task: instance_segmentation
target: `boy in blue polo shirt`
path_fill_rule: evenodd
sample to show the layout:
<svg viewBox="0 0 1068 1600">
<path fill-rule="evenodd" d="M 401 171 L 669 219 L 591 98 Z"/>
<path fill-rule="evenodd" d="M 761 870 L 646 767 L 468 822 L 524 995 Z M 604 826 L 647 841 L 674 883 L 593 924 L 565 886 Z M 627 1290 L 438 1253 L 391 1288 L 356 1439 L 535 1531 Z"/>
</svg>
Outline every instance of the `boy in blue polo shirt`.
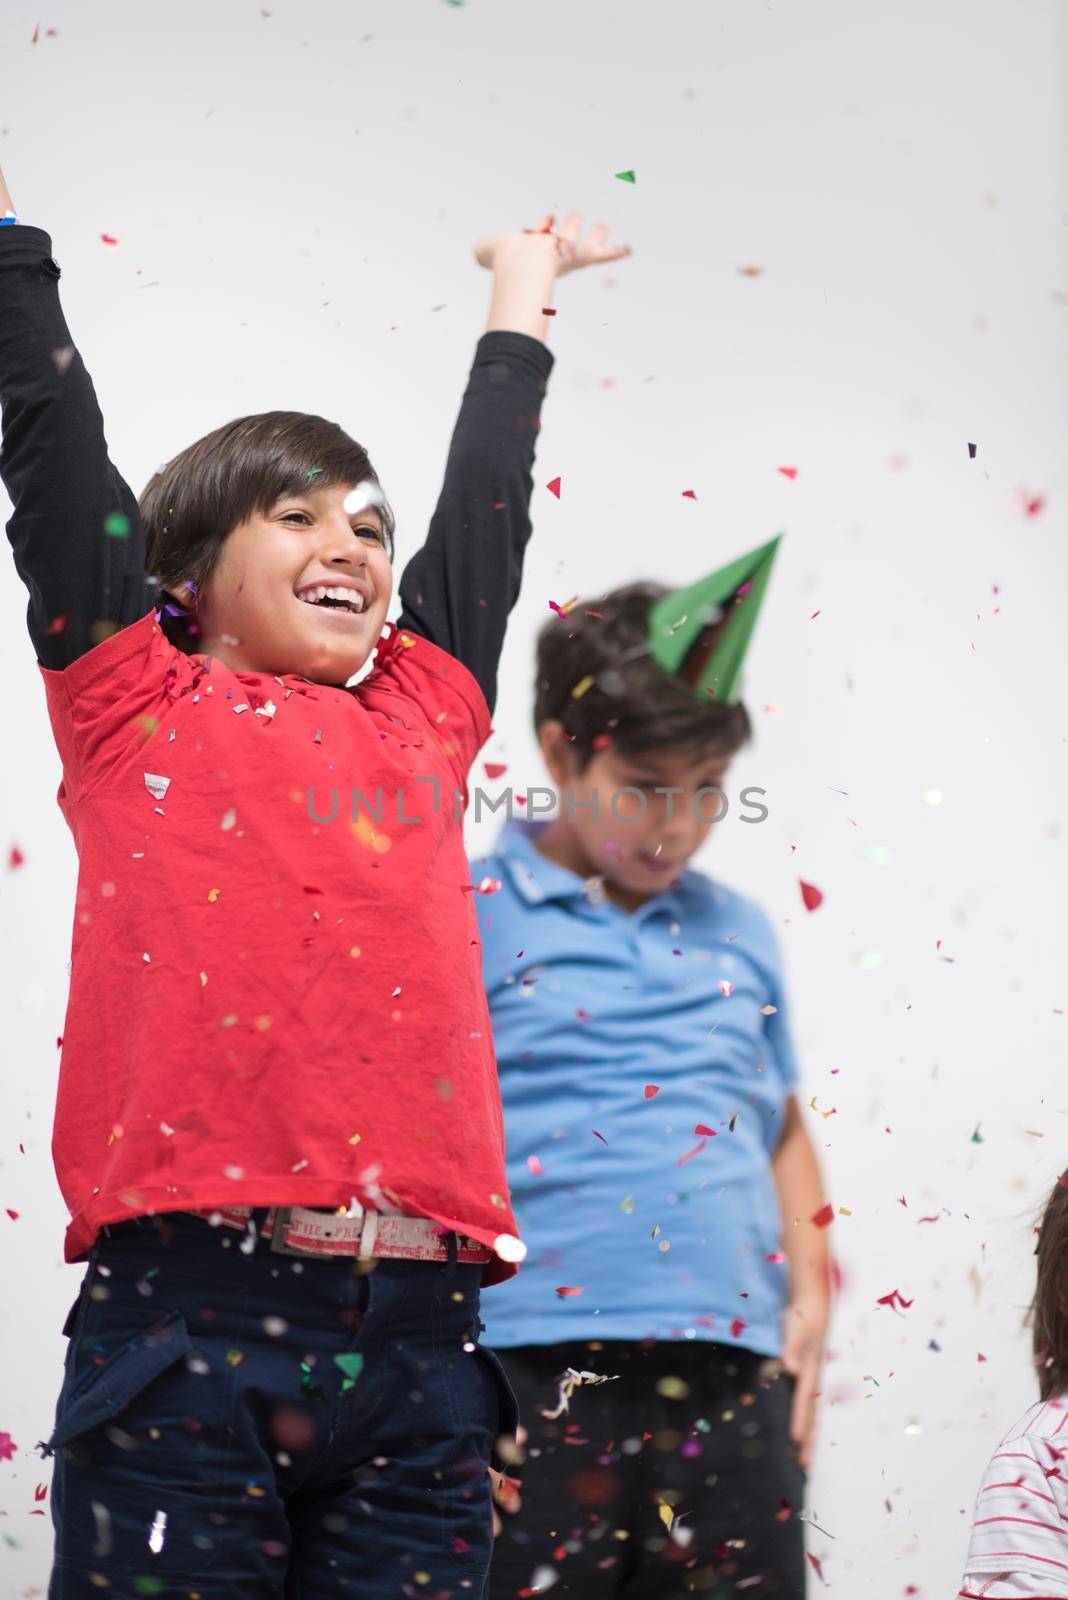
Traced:
<svg viewBox="0 0 1068 1600">
<path fill-rule="evenodd" d="M 490 1580 L 494 1600 L 558 1584 L 560 1594 L 666 1600 L 681 1594 L 803 1596 L 805 1571 L 800 1515 L 829 1299 L 825 1208 L 816 1156 L 802 1121 L 779 952 L 770 919 L 752 900 L 686 866 L 722 809 L 726 769 L 751 727 L 733 692 L 777 541 L 679 595 L 638 583 L 552 619 L 539 638 L 535 723 L 546 764 L 564 799 L 551 822 L 510 821 L 473 874 L 500 880 L 499 892 L 476 896 L 505 1119 L 510 1191 L 529 1254 L 517 1282 L 488 1312 L 490 1332 L 518 1395 L 528 1437 L 519 1494 L 506 1494 Z"/>
</svg>

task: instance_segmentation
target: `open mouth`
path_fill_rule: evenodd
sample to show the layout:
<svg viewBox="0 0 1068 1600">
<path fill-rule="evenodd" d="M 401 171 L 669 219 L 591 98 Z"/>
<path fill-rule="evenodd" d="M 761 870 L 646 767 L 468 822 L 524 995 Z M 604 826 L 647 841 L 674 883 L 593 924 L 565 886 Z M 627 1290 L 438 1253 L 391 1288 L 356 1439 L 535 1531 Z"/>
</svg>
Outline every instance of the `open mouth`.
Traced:
<svg viewBox="0 0 1068 1600">
<path fill-rule="evenodd" d="M 364 597 L 357 591 L 342 586 L 320 586 L 301 592 L 297 597 L 302 602 L 325 611 L 331 611 L 338 614 L 360 615 L 367 609 Z"/>
</svg>

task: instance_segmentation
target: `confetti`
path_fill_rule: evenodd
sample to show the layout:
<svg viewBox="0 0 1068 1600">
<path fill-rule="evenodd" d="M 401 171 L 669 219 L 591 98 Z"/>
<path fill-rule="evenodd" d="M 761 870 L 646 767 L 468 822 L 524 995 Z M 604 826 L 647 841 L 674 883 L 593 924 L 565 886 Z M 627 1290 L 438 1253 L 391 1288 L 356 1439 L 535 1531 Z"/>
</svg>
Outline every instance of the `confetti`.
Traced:
<svg viewBox="0 0 1068 1600">
<path fill-rule="evenodd" d="M 876 1301 L 877 1306 L 888 1306 L 897 1311 L 907 1309 L 913 1305 L 914 1300 L 906 1300 L 896 1289 Z"/>
<path fill-rule="evenodd" d="M 601 1133 L 594 1129 L 590 1131 L 603 1143 L 607 1145 L 608 1141 Z"/>
<path fill-rule="evenodd" d="M 131 530 L 129 520 L 122 512 L 113 512 L 106 517 L 104 523 L 105 534 L 109 537 L 119 539 L 127 539 Z"/>
<path fill-rule="evenodd" d="M 817 1227 L 823 1229 L 827 1227 L 833 1222 L 835 1214 L 833 1206 L 829 1203 L 827 1203 L 811 1216 L 810 1221 Z"/>
<path fill-rule="evenodd" d="M 634 184 L 636 183 L 636 173 L 634 169 L 629 169 L 615 173 L 614 177 L 619 180 Z"/>
<path fill-rule="evenodd" d="M 120 243 L 119 238 L 105 233 L 100 234 L 100 240 L 104 246 L 110 249 L 117 249 Z"/>
<path fill-rule="evenodd" d="M 815 910 L 823 903 L 824 895 L 822 891 L 815 886 L 803 880 L 798 880 L 804 905 L 810 912 Z"/>
<path fill-rule="evenodd" d="M 500 763 L 484 762 L 484 769 L 487 776 L 490 780 L 494 781 L 503 776 L 507 769 L 506 763 Z"/>
<path fill-rule="evenodd" d="M 755 278 L 761 276 L 765 270 L 764 267 L 757 265 L 747 265 L 738 269 L 740 274 L 751 278 Z"/>
<path fill-rule="evenodd" d="M 171 783 L 171 778 L 146 772 L 143 776 L 146 789 L 154 799 L 161 800 L 165 798 Z"/>
<path fill-rule="evenodd" d="M 556 477 L 546 485 L 547 490 L 559 499 L 561 492 L 561 477 Z"/>
<path fill-rule="evenodd" d="M 747 1326 L 745 1321 L 739 1318 L 736 1318 L 732 1321 L 730 1330 L 733 1338 L 738 1339 Z"/>
<path fill-rule="evenodd" d="M 694 1135 L 701 1137 L 712 1137 L 716 1136 L 716 1130 L 698 1122 L 694 1129 Z"/>
<path fill-rule="evenodd" d="M 646 1085 L 644 1091 L 645 1100 L 649 1100 L 655 1097 L 659 1092 L 659 1085 Z"/>
<path fill-rule="evenodd" d="M 17 846 L 13 845 L 9 851 L 8 862 L 8 867 L 13 870 L 23 865 L 25 861 L 25 857 L 21 851 Z"/>
<path fill-rule="evenodd" d="M 515 1236 L 501 1233 L 495 1238 L 493 1244 L 494 1251 L 503 1261 L 520 1262 L 525 1258 L 527 1251 L 526 1245 Z"/>
<path fill-rule="evenodd" d="M 558 1286 L 555 1290 L 556 1295 L 562 1298 L 576 1297 L 582 1294 L 584 1290 L 582 1286 Z"/>
<path fill-rule="evenodd" d="M 976 459 L 978 445 L 969 441 L 967 447 L 968 449 L 969 459 Z"/>
<path fill-rule="evenodd" d="M 791 480 L 796 480 L 798 473 L 798 469 L 794 467 L 781 466 L 776 469 L 780 474 Z"/>
<path fill-rule="evenodd" d="M 698 497 L 696 493 L 693 489 L 682 491 L 682 497 L 691 499 L 696 501 Z"/>
<path fill-rule="evenodd" d="M 575 1388 L 582 1386 L 596 1386 L 609 1381 L 616 1381 L 618 1375 L 602 1375 L 591 1372 L 577 1370 L 569 1367 L 555 1380 L 558 1387 L 558 1400 L 556 1409 L 551 1411 L 541 1408 L 541 1415 L 550 1421 L 568 1413 L 570 1398 Z"/>
<path fill-rule="evenodd" d="M 680 1167 L 696 1157 L 706 1148 L 709 1139 L 705 1137 L 700 1140 L 698 1145 L 678 1159 L 676 1164 Z"/>
<path fill-rule="evenodd" d="M 718 983 L 718 987 L 722 996 L 727 999 L 733 993 L 734 985 L 730 980 L 722 979 Z"/>
</svg>

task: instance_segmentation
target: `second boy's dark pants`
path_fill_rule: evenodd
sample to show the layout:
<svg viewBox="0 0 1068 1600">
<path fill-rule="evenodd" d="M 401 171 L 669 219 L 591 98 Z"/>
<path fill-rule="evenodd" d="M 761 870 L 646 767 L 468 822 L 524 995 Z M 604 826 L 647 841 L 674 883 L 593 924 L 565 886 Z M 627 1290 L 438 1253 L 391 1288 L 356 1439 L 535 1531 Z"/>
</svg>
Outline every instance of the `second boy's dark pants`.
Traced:
<svg viewBox="0 0 1068 1600">
<path fill-rule="evenodd" d="M 749 1596 L 801 1600 L 805 1592 L 802 1509 L 805 1480 L 788 1439 L 789 1412 L 795 1385 L 789 1374 L 766 1381 L 763 1356 L 710 1342 L 638 1344 L 610 1341 L 597 1351 L 585 1344 L 532 1346 L 500 1350 L 529 1435 L 524 1466 L 510 1471 L 521 1478 L 521 1509 L 513 1516 L 504 1511 L 490 1574 L 491 1600 L 516 1600 L 540 1567 L 556 1574 L 551 1594 L 591 1600 L 671 1600 L 692 1594 L 715 1600 Z M 556 1407 L 556 1378 L 568 1367 L 619 1376 L 614 1382 L 574 1390 L 569 1413 L 549 1422 L 539 1413 Z"/>
</svg>

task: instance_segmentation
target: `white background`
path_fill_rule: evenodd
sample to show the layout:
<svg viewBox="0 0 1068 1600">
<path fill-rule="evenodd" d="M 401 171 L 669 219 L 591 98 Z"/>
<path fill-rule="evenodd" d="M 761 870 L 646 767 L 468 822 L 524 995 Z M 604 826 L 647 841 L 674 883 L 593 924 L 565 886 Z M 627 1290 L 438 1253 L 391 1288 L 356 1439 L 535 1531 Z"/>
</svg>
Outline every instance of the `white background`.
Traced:
<svg viewBox="0 0 1068 1600">
<path fill-rule="evenodd" d="M 99 388 L 113 456 L 137 490 L 160 461 L 231 416 L 282 406 L 325 413 L 367 445 L 398 513 L 402 563 L 425 529 L 490 283 L 469 254 L 477 235 L 532 224 L 544 210 L 578 208 L 635 247 L 633 260 L 562 282 L 550 338 L 557 355 L 536 467 L 534 542 L 505 655 L 491 758 L 506 760 L 516 789 L 545 780 L 528 726 L 534 631 L 556 602 L 644 576 L 680 583 L 787 529 L 744 687 L 759 735 L 733 776 L 768 789 L 771 818 L 759 828 L 722 823 L 700 864 L 766 903 L 785 940 L 812 1131 L 823 1151 L 844 1284 L 831 1343 L 821 1441 L 811 1481 L 809 1547 L 840 1596 L 944 1598 L 956 1592 L 977 1476 L 1000 1435 L 1036 1394 L 1021 1317 L 1032 1288 L 1033 1218 L 1066 1152 L 1064 897 L 1065 317 L 1062 9 L 1050 0 L 778 0 L 465 0 L 270 1 L 195 0 L 168 7 L 103 0 L 24 13 L 7 0 L 0 21 L 0 156 L 24 220 L 51 229 L 69 322 Z M 76 856 L 54 800 L 59 774 L 15 575 L 0 573 L 0 672 L 7 788 L 0 844 L 26 854 L 18 870 L 2 869 L 5 1066 L 0 1095 L 0 1422 L 16 1449 L 0 1466 L 0 1592 L 40 1595 L 49 1567 L 48 1464 L 32 1448 L 49 1431 L 64 1351 L 59 1329 L 84 1269 L 61 1264 L 66 1213 L 51 1170 L 50 1131 L 67 976 Z M 818 913 L 802 909 L 799 876 L 826 892 Z M 1033 518 L 1013 508 L 1017 490 L 1049 497 Z M 894 1288 L 914 1303 L 902 1316 L 874 1304 Z M 485 848 L 498 825 L 490 818 L 470 838 Z"/>
</svg>

